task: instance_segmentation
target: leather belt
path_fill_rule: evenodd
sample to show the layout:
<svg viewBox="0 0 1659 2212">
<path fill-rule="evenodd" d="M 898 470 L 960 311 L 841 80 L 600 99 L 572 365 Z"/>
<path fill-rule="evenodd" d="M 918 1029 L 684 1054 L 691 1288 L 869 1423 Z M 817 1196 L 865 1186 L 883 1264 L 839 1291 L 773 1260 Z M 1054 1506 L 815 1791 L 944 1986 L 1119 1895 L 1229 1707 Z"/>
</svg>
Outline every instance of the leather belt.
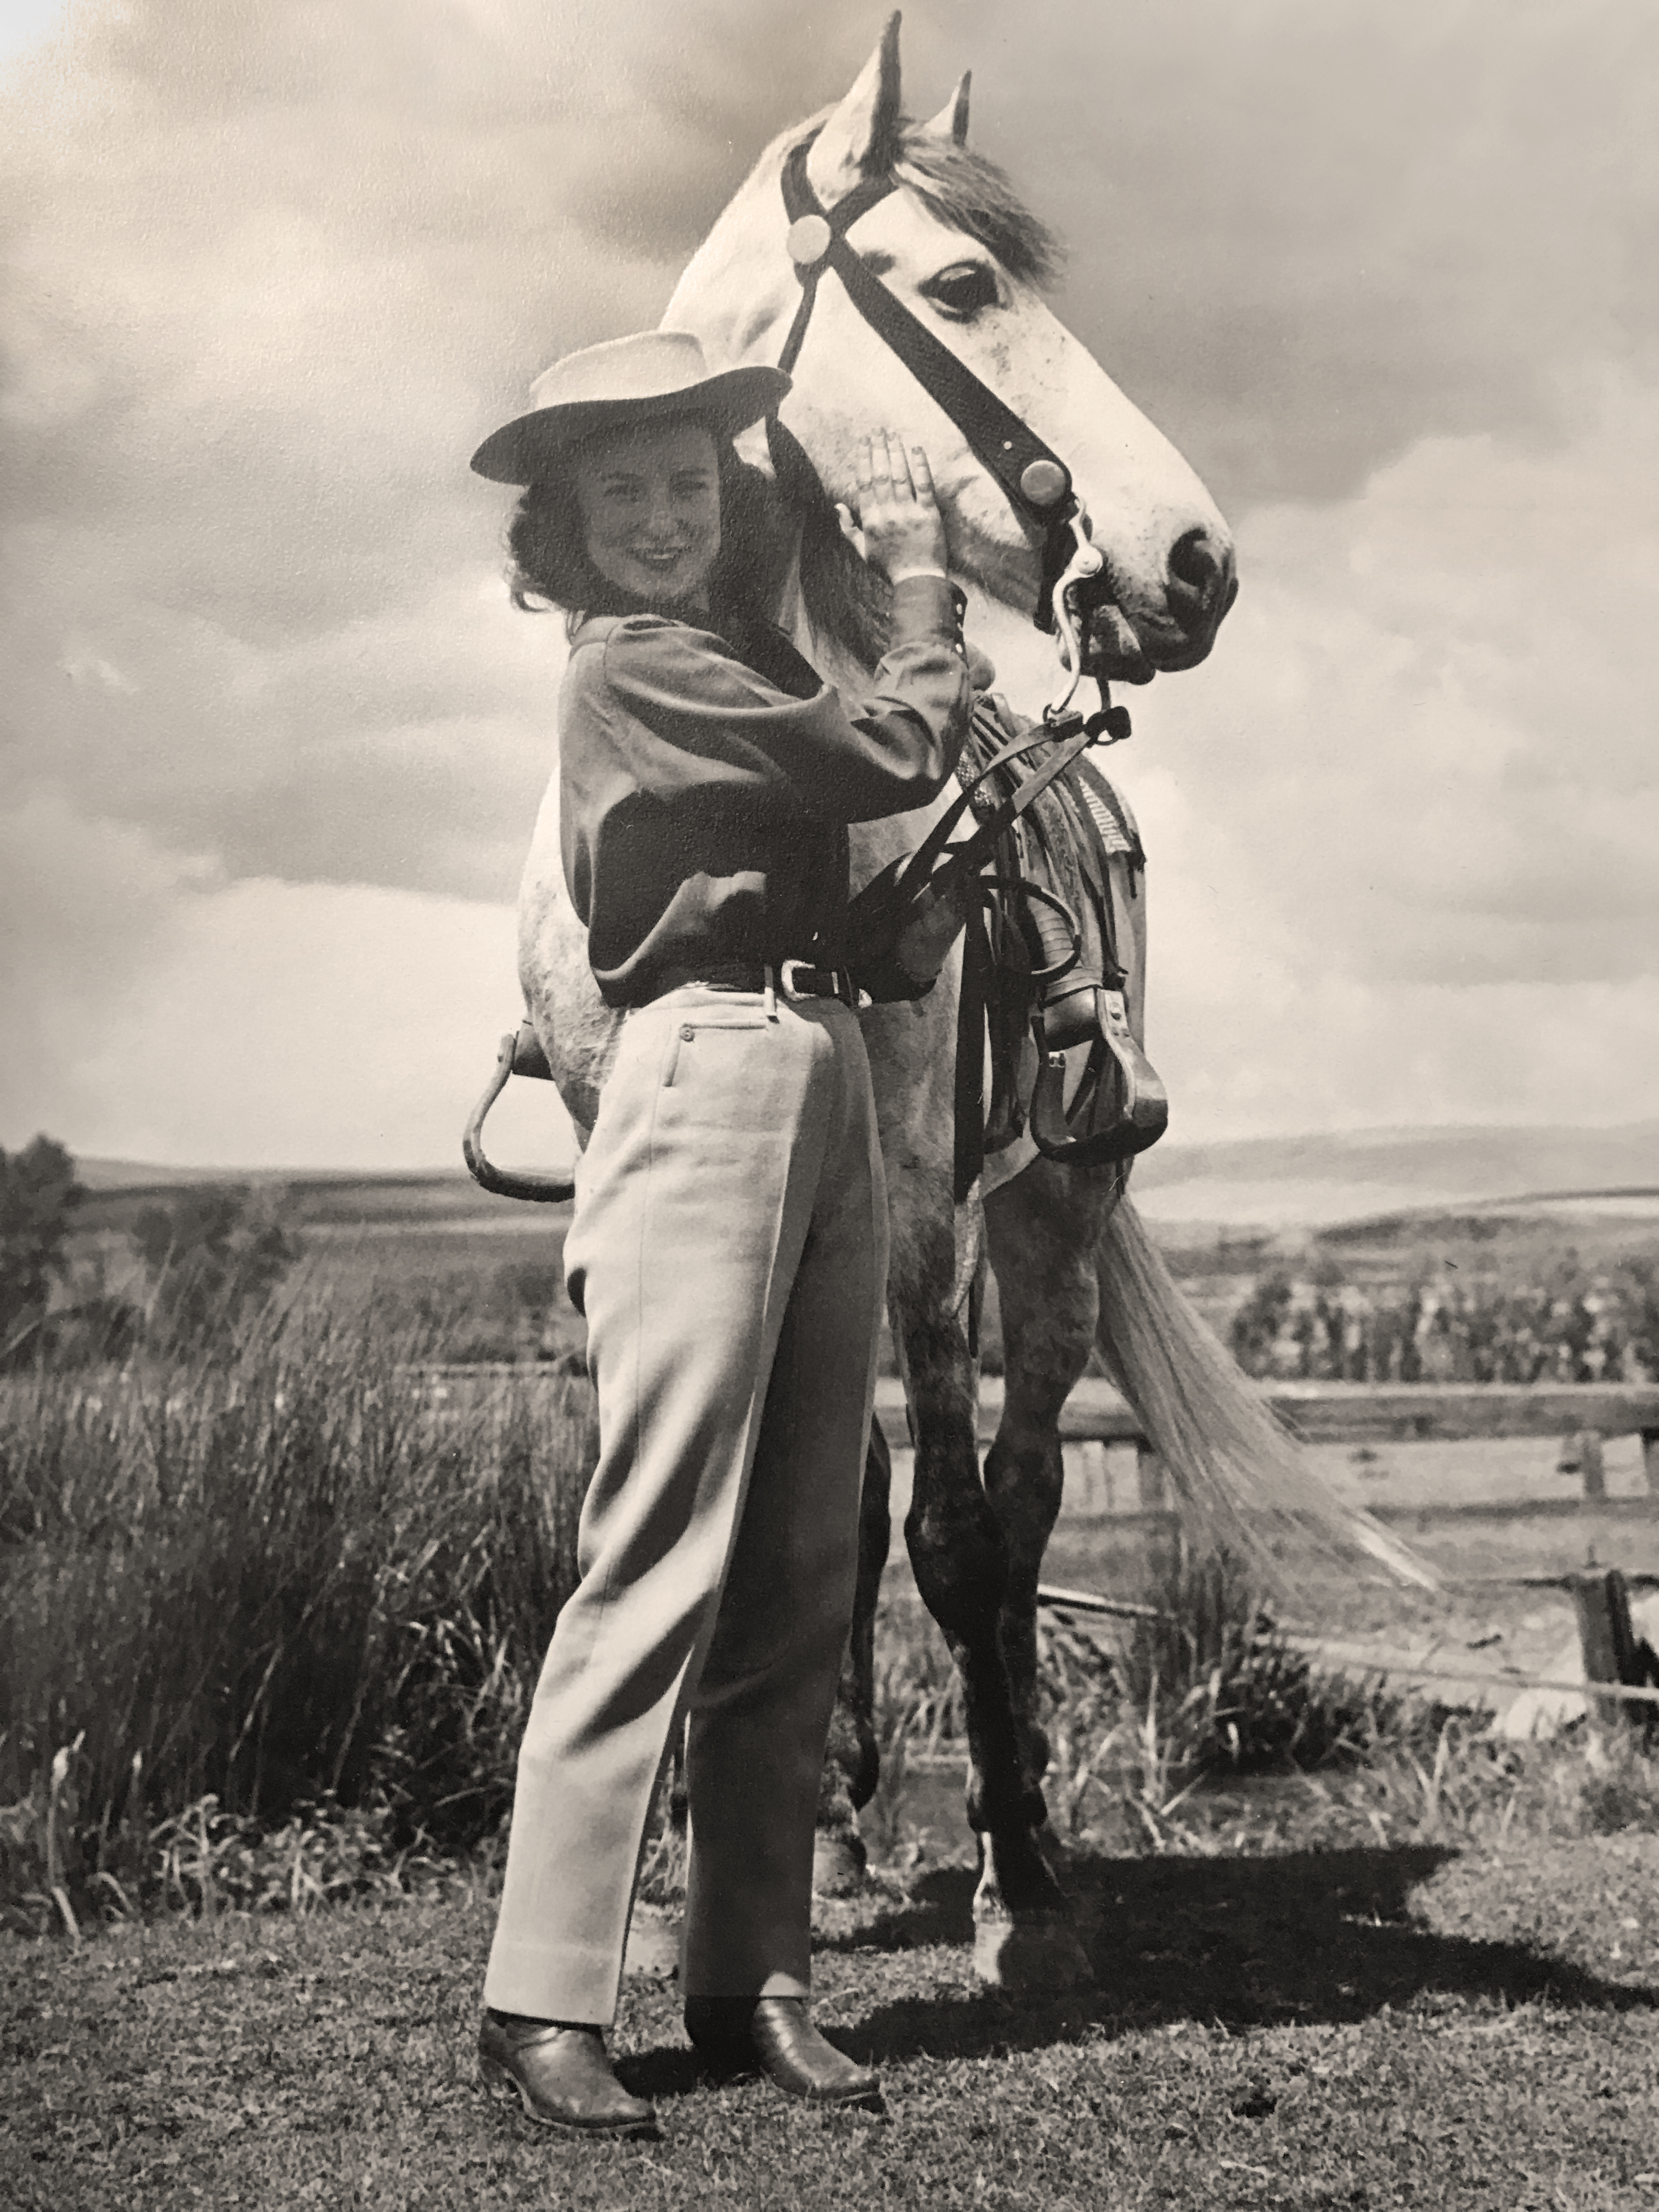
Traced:
<svg viewBox="0 0 1659 2212">
<path fill-rule="evenodd" d="M 832 998 L 856 1012 L 863 998 L 849 971 L 787 958 L 775 964 L 758 963 L 712 963 L 696 969 L 666 970 L 659 979 L 653 998 L 688 985 L 701 984 L 714 988 L 776 994 L 788 1000 Z"/>
</svg>

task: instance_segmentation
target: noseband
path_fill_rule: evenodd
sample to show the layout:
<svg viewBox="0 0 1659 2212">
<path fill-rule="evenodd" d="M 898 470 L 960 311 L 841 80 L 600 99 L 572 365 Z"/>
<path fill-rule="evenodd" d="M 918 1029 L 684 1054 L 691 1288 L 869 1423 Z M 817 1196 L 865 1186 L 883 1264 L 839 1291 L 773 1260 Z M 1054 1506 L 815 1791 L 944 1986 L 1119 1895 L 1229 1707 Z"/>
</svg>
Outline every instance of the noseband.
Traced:
<svg viewBox="0 0 1659 2212">
<path fill-rule="evenodd" d="M 806 168 L 815 132 L 794 145 L 781 168 L 782 197 L 790 223 L 787 245 L 803 290 L 777 366 L 791 373 L 802 349 L 823 276 L 833 270 L 856 310 L 956 426 L 1021 520 L 1042 532 L 1042 580 L 1033 619 L 1039 629 L 1060 635 L 1072 684 L 1044 717 L 1052 722 L 1069 704 L 1083 674 L 1081 628 L 1067 599 L 1073 587 L 1103 571 L 1103 556 L 1091 541 L 1089 520 L 1066 463 L 871 270 L 848 242 L 847 234 L 858 221 L 899 188 L 892 176 L 866 177 L 830 210 L 823 206 Z M 812 471 L 805 450 L 774 412 L 766 425 L 775 468 Z M 1127 711 L 1110 705 L 1102 684 L 1102 710 L 1086 724 L 1091 738 L 1128 736 Z"/>
</svg>

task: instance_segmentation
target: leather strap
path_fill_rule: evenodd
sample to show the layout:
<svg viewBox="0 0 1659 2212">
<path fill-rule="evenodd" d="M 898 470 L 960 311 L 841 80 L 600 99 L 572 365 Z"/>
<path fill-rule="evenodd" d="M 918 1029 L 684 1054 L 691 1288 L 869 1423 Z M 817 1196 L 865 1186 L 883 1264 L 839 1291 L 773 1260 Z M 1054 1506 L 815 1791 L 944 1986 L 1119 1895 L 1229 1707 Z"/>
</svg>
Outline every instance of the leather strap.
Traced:
<svg viewBox="0 0 1659 2212">
<path fill-rule="evenodd" d="M 866 179 L 831 209 L 824 208 L 810 180 L 807 166 L 811 137 L 793 148 L 782 170 L 783 197 L 792 223 L 808 214 L 822 216 L 831 234 L 825 257 L 802 271 L 803 297 L 778 366 L 790 371 L 799 355 L 821 276 L 826 266 L 838 276 L 854 306 L 964 434 L 975 453 L 1021 514 L 1047 530 L 1072 497 L 1072 475 L 1058 455 L 988 386 L 872 272 L 847 241 L 846 233 L 862 216 L 897 189 L 891 177 Z M 1034 501 L 1024 490 L 1020 478 L 1035 460 L 1052 464 L 1063 488 L 1047 501 Z"/>
<path fill-rule="evenodd" d="M 857 988 L 850 971 L 792 958 L 772 963 L 744 961 L 708 963 L 680 969 L 666 969 L 655 981 L 650 999 L 638 1003 L 647 1004 L 672 991 L 696 984 L 743 992 L 761 993 L 771 980 L 779 994 L 787 999 L 832 998 L 856 1009 Z"/>
<path fill-rule="evenodd" d="M 1073 542 L 1066 525 L 1079 512 L 1070 471 L 1060 458 L 870 270 L 847 241 L 846 232 L 898 188 L 892 176 L 866 177 L 831 208 L 825 208 L 811 183 L 806 166 L 816 131 L 794 145 L 782 166 L 781 191 L 792 226 L 808 216 L 819 218 L 829 234 L 822 257 L 798 268 L 803 293 L 777 365 L 788 373 L 799 357 L 823 275 L 833 269 L 858 312 L 955 424 L 1021 518 L 1044 533 L 1043 576 L 1034 619 L 1042 629 L 1054 627 L 1050 597 Z M 817 478 L 808 455 L 775 414 L 768 418 L 767 434 L 778 477 L 799 479 L 803 467 Z M 1024 477 L 1034 464 L 1043 464 L 1054 488 L 1047 498 L 1036 498 L 1024 489 Z"/>
<path fill-rule="evenodd" d="M 895 887 L 906 904 L 929 888 L 936 891 L 953 877 L 979 872 L 1006 831 L 1093 741 L 1085 728 L 1057 740 L 1054 731 L 1043 725 L 1024 733 L 992 755 L 971 778 L 963 781 L 961 791 L 912 855 Z M 998 769 L 1046 744 L 1054 745 L 1054 757 L 978 821 L 974 835 L 960 844 L 946 847 L 950 833 L 970 805 L 973 791 Z M 944 854 L 943 865 L 936 870 L 932 864 Z"/>
<path fill-rule="evenodd" d="M 985 1154 L 984 1039 L 987 1007 L 987 983 L 991 961 L 983 914 L 977 906 L 969 915 L 964 937 L 958 1004 L 957 1047 L 953 1087 L 953 1197 L 956 1206 L 964 1204 L 982 1174 Z"/>
</svg>

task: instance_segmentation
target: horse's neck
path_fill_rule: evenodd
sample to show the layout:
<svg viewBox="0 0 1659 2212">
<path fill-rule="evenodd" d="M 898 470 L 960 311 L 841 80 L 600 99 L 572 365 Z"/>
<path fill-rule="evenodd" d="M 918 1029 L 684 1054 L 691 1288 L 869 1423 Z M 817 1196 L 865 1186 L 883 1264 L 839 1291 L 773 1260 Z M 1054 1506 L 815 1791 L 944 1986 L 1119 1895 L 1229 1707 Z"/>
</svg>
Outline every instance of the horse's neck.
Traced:
<svg viewBox="0 0 1659 2212">
<path fill-rule="evenodd" d="M 870 696 L 874 688 L 875 664 L 861 659 L 826 626 L 812 622 L 802 588 L 798 546 L 772 617 L 811 667 L 854 708 Z M 945 804 L 943 798 L 913 813 L 852 824 L 850 830 L 854 889 L 876 873 L 891 859 L 914 848 L 921 834 L 919 827 Z"/>
</svg>

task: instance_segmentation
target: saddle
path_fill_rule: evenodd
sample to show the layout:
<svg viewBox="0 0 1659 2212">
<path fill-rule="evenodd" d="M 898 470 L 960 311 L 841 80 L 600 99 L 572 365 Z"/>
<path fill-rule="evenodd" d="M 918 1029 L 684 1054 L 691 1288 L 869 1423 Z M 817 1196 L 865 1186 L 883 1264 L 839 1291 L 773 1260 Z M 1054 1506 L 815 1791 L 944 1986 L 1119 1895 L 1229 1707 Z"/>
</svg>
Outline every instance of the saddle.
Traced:
<svg viewBox="0 0 1659 2212">
<path fill-rule="evenodd" d="M 1066 1165 L 1121 1164 L 1157 1141 L 1168 1125 L 1168 1094 L 1133 1031 L 1127 967 L 1120 957 L 1119 901 L 1140 897 L 1146 857 L 1132 813 L 1064 723 L 1048 728 L 1017 718 L 1000 697 L 981 694 L 957 775 L 982 833 L 994 829 L 994 841 L 966 927 L 957 1038 L 955 1176 L 957 1201 L 963 1201 L 991 1156 L 1029 1133 L 1040 1154 Z M 1007 757 L 1018 743 L 1023 775 Z"/>
</svg>

